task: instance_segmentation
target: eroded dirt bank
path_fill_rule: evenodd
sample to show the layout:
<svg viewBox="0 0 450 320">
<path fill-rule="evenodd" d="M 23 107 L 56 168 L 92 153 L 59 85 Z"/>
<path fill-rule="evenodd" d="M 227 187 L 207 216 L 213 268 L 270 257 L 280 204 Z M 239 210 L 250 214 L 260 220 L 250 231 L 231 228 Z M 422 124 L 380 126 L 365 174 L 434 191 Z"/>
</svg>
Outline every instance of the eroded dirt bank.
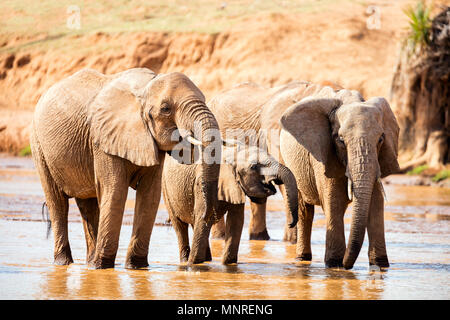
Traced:
<svg viewBox="0 0 450 320">
<path fill-rule="evenodd" d="M 147 67 L 159 72 L 180 71 L 186 73 L 201 89 L 209 99 L 217 92 L 244 81 L 253 81 L 269 86 L 285 83 L 295 79 L 338 84 L 347 88 L 360 90 L 365 96 L 388 96 L 393 69 L 396 61 L 400 40 L 404 34 L 407 22 L 402 10 L 410 1 L 373 1 L 381 10 L 379 29 L 368 29 L 367 5 L 350 3 L 333 7 L 331 11 L 288 14 L 270 13 L 249 17 L 225 31 L 213 34 L 154 32 L 107 33 L 97 32 L 84 35 L 65 36 L 62 40 L 41 36 L 37 38 L 15 37 L 1 44 L 0 51 L 0 128 L 7 127 L 0 134 L 0 151 L 16 152 L 28 144 L 29 130 L 32 111 L 41 94 L 57 81 L 85 67 L 93 68 L 105 73 L 115 73 L 131 67 Z M 57 47 L 51 48 L 52 41 L 63 42 Z"/>
</svg>

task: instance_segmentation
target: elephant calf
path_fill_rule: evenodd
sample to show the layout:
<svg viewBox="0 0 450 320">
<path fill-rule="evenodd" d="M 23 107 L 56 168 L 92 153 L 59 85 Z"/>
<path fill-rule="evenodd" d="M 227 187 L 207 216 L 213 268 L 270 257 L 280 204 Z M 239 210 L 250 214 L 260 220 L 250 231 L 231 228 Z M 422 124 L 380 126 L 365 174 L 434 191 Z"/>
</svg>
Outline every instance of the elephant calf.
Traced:
<svg viewBox="0 0 450 320">
<path fill-rule="evenodd" d="M 264 201 L 267 197 L 276 193 L 275 184 L 284 184 L 289 204 L 289 210 L 291 217 L 290 225 L 295 227 L 298 217 L 298 194 L 295 178 L 288 168 L 282 165 L 260 148 L 254 147 L 245 148 L 223 147 L 218 186 L 218 208 L 215 214 L 216 221 L 220 219 L 227 213 L 225 237 L 226 242 L 222 260 L 223 264 L 236 263 L 244 219 L 244 207 L 246 195 L 255 201 Z M 171 157 L 166 157 L 162 177 L 162 183 L 163 195 L 170 219 L 177 235 L 180 253 L 180 262 L 187 262 L 191 264 L 201 263 L 212 259 L 208 240 L 211 227 L 200 217 L 202 202 L 200 188 L 199 170 L 198 165 L 183 165 Z M 189 224 L 193 225 L 194 233 L 193 238 L 192 251 L 189 246 L 188 229 Z"/>
</svg>

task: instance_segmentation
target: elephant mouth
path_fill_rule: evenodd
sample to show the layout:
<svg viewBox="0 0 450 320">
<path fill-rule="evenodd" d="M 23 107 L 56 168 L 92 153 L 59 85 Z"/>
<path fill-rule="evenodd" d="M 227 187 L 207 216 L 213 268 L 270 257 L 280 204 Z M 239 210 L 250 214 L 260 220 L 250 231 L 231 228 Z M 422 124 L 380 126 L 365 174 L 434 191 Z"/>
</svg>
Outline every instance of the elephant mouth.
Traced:
<svg viewBox="0 0 450 320">
<path fill-rule="evenodd" d="M 272 180 L 268 183 L 262 183 L 264 190 L 267 196 L 270 196 L 276 194 L 277 190 L 276 191 L 275 184 L 276 182 L 273 180 Z"/>
</svg>

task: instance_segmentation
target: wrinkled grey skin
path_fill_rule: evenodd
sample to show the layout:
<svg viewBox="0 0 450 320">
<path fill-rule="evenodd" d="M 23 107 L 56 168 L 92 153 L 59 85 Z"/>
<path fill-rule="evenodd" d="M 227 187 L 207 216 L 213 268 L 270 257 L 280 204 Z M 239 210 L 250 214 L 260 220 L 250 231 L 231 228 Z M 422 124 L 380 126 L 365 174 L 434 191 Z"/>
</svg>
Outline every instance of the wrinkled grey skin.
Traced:
<svg viewBox="0 0 450 320">
<path fill-rule="evenodd" d="M 314 205 L 322 205 L 327 221 L 325 264 L 329 267 L 343 266 L 348 269 L 352 268 L 363 242 L 366 228 L 369 236 L 369 263 L 383 267 L 389 266 L 384 237 L 384 207 L 382 186 L 379 179 L 399 170 L 397 159 L 398 124 L 386 100 L 382 98 L 375 98 L 365 101 L 358 92 L 347 90 L 336 90 L 307 82 L 295 82 L 279 87 L 267 89 L 251 83 L 241 84 L 216 96 L 210 103 L 210 107 L 216 116 L 221 130 L 243 126 L 250 126 L 259 130 L 274 128 L 280 131 L 279 142 L 266 140 L 269 152 L 295 174 L 299 191 L 299 222 L 295 233 L 286 228 L 285 239 L 297 242 L 297 260 L 311 260 L 312 256 L 310 243 L 314 209 Z M 349 241 L 347 248 L 345 242 L 343 215 L 349 202 L 352 198 L 353 215 Z M 259 204 L 255 204 L 256 209 L 252 214 L 253 219 L 261 221 L 266 218 L 260 213 L 266 211 Z"/>
<path fill-rule="evenodd" d="M 193 123 L 202 123 L 202 150 L 210 144 L 208 135 L 209 129 L 218 130 L 216 119 L 206 106 L 203 94 L 184 74 L 174 73 L 157 75 L 147 68 L 137 68 L 111 75 L 105 75 L 90 69 L 82 70 L 52 86 L 40 99 L 35 110 L 31 140 L 32 153 L 44 191 L 54 235 L 54 263 L 60 265 L 73 263 L 68 237 L 68 198 L 75 198 L 83 219 L 87 248 L 87 263 L 94 268 L 113 268 L 115 262 L 124 207 L 129 186 L 136 189 L 136 201 L 132 235 L 125 264 L 126 268 L 139 268 L 148 266 L 147 257 L 150 238 L 161 194 L 161 177 L 165 151 L 171 150 L 178 143 L 171 138 L 179 129 L 188 134 L 193 135 Z M 217 202 L 217 186 L 220 164 L 200 164 L 201 191 L 204 201 L 202 216 L 206 221 L 210 218 Z"/>
<path fill-rule="evenodd" d="M 215 214 L 216 221 L 222 219 L 227 212 L 227 217 L 225 227 L 225 246 L 222 260 L 223 264 L 237 263 L 238 251 L 244 220 L 244 208 L 246 196 L 250 197 L 256 201 L 263 200 L 276 192 L 274 184 L 284 184 L 288 190 L 297 191 L 294 175 L 284 166 L 278 163 L 275 159 L 259 148 L 239 146 L 240 147 L 223 147 L 222 156 L 223 160 L 220 167 L 218 195 L 218 208 Z M 211 227 L 202 218 L 199 209 L 200 200 L 198 191 L 199 171 L 198 165 L 184 165 L 170 157 L 166 157 L 162 177 L 163 196 L 171 222 L 176 232 L 180 251 L 180 262 L 186 262 L 190 265 L 212 260 L 208 239 Z M 295 207 L 290 209 L 293 213 L 292 222 L 293 226 L 297 221 L 297 205 L 298 199 L 295 191 L 295 197 L 291 203 L 295 203 Z M 189 245 L 188 230 L 189 225 L 193 226 L 192 250 Z"/>
</svg>

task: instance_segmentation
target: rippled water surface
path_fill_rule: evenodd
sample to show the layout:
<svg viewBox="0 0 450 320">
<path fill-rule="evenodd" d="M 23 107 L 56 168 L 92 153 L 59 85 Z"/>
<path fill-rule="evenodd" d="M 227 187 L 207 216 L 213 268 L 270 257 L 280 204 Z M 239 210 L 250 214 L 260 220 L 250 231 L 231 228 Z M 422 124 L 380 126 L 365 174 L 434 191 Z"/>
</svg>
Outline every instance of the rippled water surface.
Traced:
<svg viewBox="0 0 450 320">
<path fill-rule="evenodd" d="M 313 262 L 294 262 L 295 246 L 282 241 L 284 218 L 283 207 L 280 195 L 273 196 L 269 203 L 268 226 L 271 241 L 248 241 L 248 209 L 239 254 L 239 264 L 226 267 L 220 263 L 223 241 L 211 240 L 213 262 L 188 267 L 179 263 L 177 242 L 174 230 L 165 224 L 167 214 L 163 202 L 160 207 L 150 243 L 149 268 L 145 270 L 128 270 L 124 268 L 126 250 L 131 233 L 131 225 L 135 194 L 130 190 L 124 218 L 115 269 L 101 270 L 90 270 L 85 264 L 85 242 L 80 217 L 74 201 L 70 201 L 69 228 L 69 237 L 75 263 L 69 266 L 56 266 L 52 265 L 53 241 L 51 236 L 46 240 L 46 224 L 41 221 L 41 207 L 44 200 L 42 190 L 31 159 L 0 157 L 0 299 L 450 299 L 450 189 L 418 186 L 385 185 L 388 200 L 385 210 L 385 223 L 387 248 L 391 266 L 387 271 L 373 271 L 368 269 L 367 242 L 363 248 L 353 270 L 324 269 L 325 220 L 320 208 L 316 208 L 312 239 Z M 349 212 L 346 216 L 346 234 L 348 238 L 350 216 Z"/>
</svg>

